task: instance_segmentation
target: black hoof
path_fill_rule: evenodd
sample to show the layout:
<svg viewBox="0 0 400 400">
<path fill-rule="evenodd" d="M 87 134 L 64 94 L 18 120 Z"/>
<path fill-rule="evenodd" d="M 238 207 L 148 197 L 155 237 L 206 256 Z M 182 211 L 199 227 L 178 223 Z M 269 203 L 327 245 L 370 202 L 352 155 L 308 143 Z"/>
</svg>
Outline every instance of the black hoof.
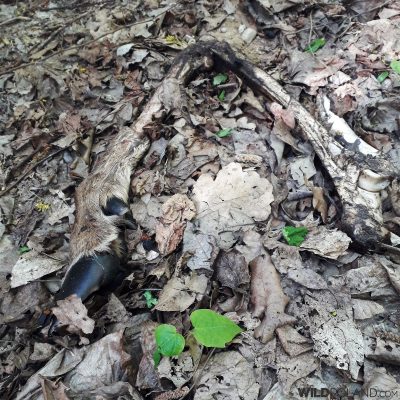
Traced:
<svg viewBox="0 0 400 400">
<path fill-rule="evenodd" d="M 103 213 L 107 216 L 116 215 L 121 216 L 125 214 L 129 211 L 129 209 L 126 203 L 122 200 L 118 198 L 114 197 L 113 197 L 109 199 L 108 200 L 106 205 L 103 209 Z"/>
<path fill-rule="evenodd" d="M 61 288 L 54 298 L 57 300 L 65 299 L 67 297 L 74 294 L 81 298 L 84 302 L 91 294 L 99 289 L 112 284 L 122 271 L 119 258 L 113 255 L 107 254 L 98 255 L 87 257 L 83 257 L 69 269 L 64 279 Z"/>
</svg>

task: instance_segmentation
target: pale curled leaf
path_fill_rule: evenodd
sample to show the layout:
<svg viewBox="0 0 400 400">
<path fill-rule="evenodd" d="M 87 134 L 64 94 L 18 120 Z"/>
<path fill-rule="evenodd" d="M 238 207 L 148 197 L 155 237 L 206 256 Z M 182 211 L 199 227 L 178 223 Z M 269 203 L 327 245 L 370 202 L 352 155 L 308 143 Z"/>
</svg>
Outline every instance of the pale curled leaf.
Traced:
<svg viewBox="0 0 400 400">
<path fill-rule="evenodd" d="M 193 203 L 186 195 L 180 194 L 176 194 L 170 198 L 162 205 L 162 216 L 156 226 L 156 241 L 158 244 L 158 248 L 162 254 L 166 255 L 174 251 L 181 241 L 186 226 L 186 222 L 191 220 L 195 215 L 195 208 Z"/>
<path fill-rule="evenodd" d="M 84 334 L 89 334 L 93 332 L 95 324 L 94 320 L 88 317 L 86 308 L 83 304 L 81 298 L 75 295 L 71 295 L 65 299 L 57 301 L 58 307 L 54 307 L 52 310 L 57 319 L 61 325 L 68 325 L 68 331 L 72 333 L 80 333 L 81 330 Z"/>
<path fill-rule="evenodd" d="M 266 220 L 270 214 L 270 205 L 273 200 L 272 186 L 268 180 L 260 177 L 256 171 L 243 171 L 239 163 L 231 163 L 221 169 L 215 179 L 209 174 L 202 174 L 193 187 L 193 198 L 197 211 L 196 220 L 202 233 L 213 235 L 217 240 L 219 246 L 224 249 L 228 249 L 235 241 L 233 232 L 240 231 L 244 225 L 247 229 L 256 222 Z"/>
<path fill-rule="evenodd" d="M 62 268 L 64 263 L 53 258 L 45 255 L 34 250 L 23 254 L 14 266 L 12 271 L 11 282 L 11 287 L 14 288 L 24 285 L 31 281 L 38 279 Z"/>
<path fill-rule="evenodd" d="M 215 398 L 220 398 L 221 393 L 225 393 L 229 394 L 229 400 L 256 400 L 258 397 L 260 386 L 256 381 L 253 368 L 240 353 L 231 351 L 215 354 L 205 366 L 199 380 L 199 387 L 196 392 L 193 400 L 207 400 Z"/>
<path fill-rule="evenodd" d="M 154 308 L 160 311 L 179 311 L 181 312 L 187 309 L 196 299 L 201 299 L 207 288 L 208 280 L 205 275 L 199 275 L 193 272 L 190 276 L 181 277 L 173 276 L 164 287 L 158 299 L 158 303 Z"/>
<path fill-rule="evenodd" d="M 129 354 L 125 352 L 123 344 L 123 331 L 119 331 L 108 335 L 96 342 L 88 346 L 83 360 L 75 369 L 68 374 L 64 382 L 73 391 L 79 393 L 86 392 L 109 386 L 121 380 L 126 375 L 126 369 L 131 358 Z"/>
<path fill-rule="evenodd" d="M 332 259 L 336 259 L 341 255 L 345 254 L 352 240 L 343 232 L 336 229 L 330 230 L 323 226 L 319 226 L 310 230 L 304 242 L 300 245 L 300 249 L 304 250 L 308 250 L 320 256 Z"/>
</svg>

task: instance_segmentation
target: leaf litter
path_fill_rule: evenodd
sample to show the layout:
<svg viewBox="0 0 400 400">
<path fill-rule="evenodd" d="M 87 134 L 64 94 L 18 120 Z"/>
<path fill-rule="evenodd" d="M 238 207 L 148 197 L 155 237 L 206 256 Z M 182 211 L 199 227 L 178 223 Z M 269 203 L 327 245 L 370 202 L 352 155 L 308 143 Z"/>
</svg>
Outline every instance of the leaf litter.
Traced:
<svg viewBox="0 0 400 400">
<path fill-rule="evenodd" d="M 227 40 L 237 51 L 284 83 L 289 93 L 317 116 L 319 100 L 328 95 L 332 113 L 346 122 L 369 145 L 381 151 L 398 167 L 399 153 L 399 11 L 395 2 L 322 2 L 317 9 L 310 1 L 250 1 L 240 7 L 234 0 L 213 2 L 179 2 L 174 6 L 166 2 L 102 2 L 71 7 L 60 2 L 2 5 L 1 74 L 0 196 L 1 356 L 1 398 L 145 398 L 170 399 L 189 395 L 195 398 L 297 399 L 303 387 L 356 390 L 376 388 L 399 391 L 398 348 L 400 261 L 396 252 L 376 254 L 355 249 L 348 235 L 340 230 L 340 200 L 311 145 L 304 140 L 291 109 L 263 99 L 230 71 L 223 70 L 199 74 L 182 93 L 175 83 L 166 88 L 171 94 L 163 106 L 172 110 L 163 124 L 147 127 L 152 146 L 132 178 L 130 208 L 137 227 L 126 228 L 130 275 L 113 295 L 102 293 L 84 304 L 70 299 L 53 311 L 68 326 L 69 334 L 55 339 L 36 332 L 30 323 L 41 310 L 55 306 L 53 300 L 68 261 L 65 254 L 73 221 L 75 186 L 89 173 L 118 129 L 133 122 L 154 88 L 159 85 L 177 52 L 200 39 Z M 222 351 L 202 349 L 187 336 L 185 350 L 178 357 L 164 358 L 156 369 L 154 362 L 156 319 L 171 325 L 185 336 L 189 331 L 189 314 L 197 308 L 210 308 L 238 323 L 245 331 Z M 399 231 L 398 183 L 395 179 L 382 193 L 385 225 L 393 232 Z M 297 248 L 285 243 L 282 232 L 285 225 L 309 231 Z"/>
</svg>

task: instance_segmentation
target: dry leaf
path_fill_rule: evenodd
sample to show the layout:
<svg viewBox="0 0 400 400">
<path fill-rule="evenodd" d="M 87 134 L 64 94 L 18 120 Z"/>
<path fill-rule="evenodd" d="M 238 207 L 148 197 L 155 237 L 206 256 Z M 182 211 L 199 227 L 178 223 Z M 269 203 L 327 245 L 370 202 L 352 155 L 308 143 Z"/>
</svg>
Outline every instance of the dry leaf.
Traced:
<svg viewBox="0 0 400 400">
<path fill-rule="evenodd" d="M 14 266 L 12 271 L 11 282 L 11 287 L 14 288 L 27 284 L 28 282 L 33 281 L 51 273 L 57 271 L 63 267 L 64 263 L 33 249 L 30 251 L 22 255 Z"/>
<path fill-rule="evenodd" d="M 173 276 L 164 287 L 160 295 L 155 309 L 162 311 L 177 311 L 184 312 L 196 299 L 199 300 L 204 296 L 208 283 L 208 278 L 204 275 L 199 275 L 193 272 L 190 276 L 185 276 L 181 277 Z"/>
<path fill-rule="evenodd" d="M 204 174 L 197 180 L 193 188 L 193 198 L 197 211 L 196 221 L 201 232 L 215 236 L 219 246 L 223 249 L 228 249 L 235 241 L 233 233 L 239 231 L 244 227 L 248 228 L 256 222 L 266 220 L 270 214 L 270 205 L 273 200 L 272 186 L 268 180 L 259 176 L 256 171 L 243 171 L 239 163 L 232 163 L 222 168 L 215 179 L 210 175 Z"/>
<path fill-rule="evenodd" d="M 193 203 L 186 195 L 180 194 L 175 194 L 164 203 L 162 207 L 162 216 L 156 226 L 156 241 L 158 244 L 158 248 L 163 255 L 167 255 L 174 251 L 181 241 L 186 226 L 186 222 L 191 220 L 195 215 L 195 207 Z"/>
<path fill-rule="evenodd" d="M 106 336 L 86 348 L 86 353 L 83 359 L 72 371 L 68 373 L 64 382 L 70 389 L 73 393 L 85 393 L 88 398 L 93 398 L 90 394 L 91 391 L 96 391 L 100 388 L 109 386 L 123 379 L 125 375 L 127 366 L 131 356 L 123 350 L 123 332 L 121 331 Z"/>
<path fill-rule="evenodd" d="M 336 229 L 330 230 L 324 226 L 318 226 L 309 231 L 304 241 L 300 246 L 300 250 L 308 250 L 320 256 L 335 260 L 344 254 L 348 248 L 351 240 L 345 233 Z"/>
<path fill-rule="evenodd" d="M 253 368 L 246 360 L 246 359 L 237 352 L 229 351 L 216 354 L 206 363 L 200 377 L 195 395 L 193 400 L 206 400 L 224 398 L 231 400 L 239 400 L 243 399 L 250 400 L 257 400 L 260 386 L 255 379 Z"/>
<path fill-rule="evenodd" d="M 88 317 L 86 308 L 83 304 L 81 298 L 74 294 L 70 296 L 65 299 L 57 301 L 58 307 L 53 307 L 52 311 L 61 325 L 67 325 L 68 332 L 79 334 L 81 331 L 85 334 L 89 334 L 93 332 L 95 325 L 95 321 Z"/>
</svg>

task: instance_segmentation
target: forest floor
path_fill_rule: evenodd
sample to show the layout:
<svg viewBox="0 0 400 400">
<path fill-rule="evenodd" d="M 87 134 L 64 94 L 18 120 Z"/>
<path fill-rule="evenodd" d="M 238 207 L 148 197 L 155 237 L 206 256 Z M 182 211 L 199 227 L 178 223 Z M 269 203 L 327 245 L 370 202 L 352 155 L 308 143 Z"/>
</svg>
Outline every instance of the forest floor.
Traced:
<svg viewBox="0 0 400 400">
<path fill-rule="evenodd" d="M 396 1 L 194 0 L 104 0 L 83 2 L 35 0 L 23 2 L 4 1 L 0 6 L 0 322 L 0 399 L 119 399 L 272 400 L 323 397 L 335 399 L 370 398 L 400 399 L 400 184 L 400 4 Z M 134 222 L 123 231 L 127 245 L 126 278 L 113 292 L 101 290 L 83 303 L 75 297 L 55 303 L 53 298 L 70 263 L 69 242 L 74 219 L 76 186 L 89 175 L 115 135 L 136 120 L 178 54 L 199 41 L 228 42 L 239 57 L 264 70 L 309 112 L 317 137 L 312 139 L 296 107 L 271 99 L 223 64 L 198 72 L 181 92 L 172 92 L 170 111 L 145 129 L 152 144 L 132 176 L 129 204 Z M 161 324 L 171 324 L 186 340 L 180 355 L 153 360 L 158 347 L 153 331 Z M 205 325 L 206 339 L 191 326 L 195 310 L 211 309 L 241 327 L 241 334 L 223 339 L 229 328 Z M 38 328 L 38 315 L 50 308 L 66 329 L 50 336 L 48 327 Z M 345 217 L 348 209 L 359 211 L 352 224 Z M 361 232 L 365 224 L 374 229 L 367 241 Z M 202 346 L 207 339 L 222 341 L 221 345 Z M 318 121 L 332 135 L 324 138 Z M 173 331 L 167 343 L 181 340 Z"/>
</svg>

